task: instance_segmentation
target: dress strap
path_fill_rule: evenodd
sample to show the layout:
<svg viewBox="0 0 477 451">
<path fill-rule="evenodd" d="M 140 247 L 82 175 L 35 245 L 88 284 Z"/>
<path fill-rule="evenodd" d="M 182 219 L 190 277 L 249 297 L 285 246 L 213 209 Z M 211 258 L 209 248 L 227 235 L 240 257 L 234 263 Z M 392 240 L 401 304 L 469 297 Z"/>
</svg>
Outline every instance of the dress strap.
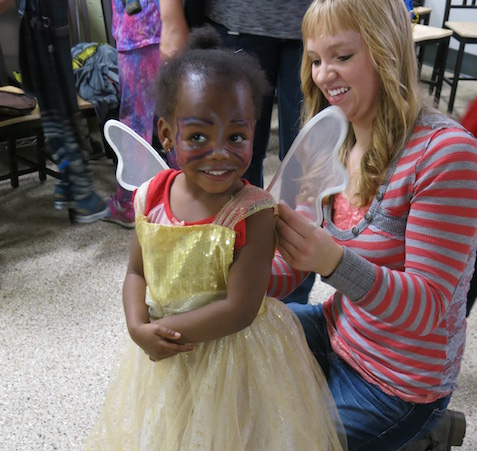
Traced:
<svg viewBox="0 0 477 451">
<path fill-rule="evenodd" d="M 257 212 L 265 209 L 272 208 L 276 216 L 278 213 L 277 206 L 271 194 L 264 190 L 253 185 L 245 185 L 230 201 L 226 203 L 216 216 L 213 223 L 234 229 L 236 224 Z"/>
<path fill-rule="evenodd" d="M 146 202 L 149 185 L 151 181 L 151 179 L 141 185 L 136 191 L 134 198 L 134 208 L 136 216 L 141 216 L 145 215 L 146 206 Z"/>
</svg>

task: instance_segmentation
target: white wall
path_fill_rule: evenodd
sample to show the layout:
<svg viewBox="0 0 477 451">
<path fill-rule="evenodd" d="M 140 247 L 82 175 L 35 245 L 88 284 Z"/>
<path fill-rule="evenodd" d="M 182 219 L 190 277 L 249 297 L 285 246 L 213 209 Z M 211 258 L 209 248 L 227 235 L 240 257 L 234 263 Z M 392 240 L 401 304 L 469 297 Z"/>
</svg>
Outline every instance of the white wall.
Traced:
<svg viewBox="0 0 477 451">
<path fill-rule="evenodd" d="M 429 25 L 437 27 L 442 27 L 445 7 L 445 0 L 426 0 L 424 4 L 428 7 L 432 8 Z M 450 15 L 450 20 L 473 22 L 477 22 L 477 9 L 473 10 L 454 10 Z M 465 49 L 466 53 L 477 55 L 477 45 L 471 45 L 467 44 Z M 457 49 L 458 47 L 458 43 L 455 39 L 451 39 L 450 44 L 450 48 Z"/>
</svg>

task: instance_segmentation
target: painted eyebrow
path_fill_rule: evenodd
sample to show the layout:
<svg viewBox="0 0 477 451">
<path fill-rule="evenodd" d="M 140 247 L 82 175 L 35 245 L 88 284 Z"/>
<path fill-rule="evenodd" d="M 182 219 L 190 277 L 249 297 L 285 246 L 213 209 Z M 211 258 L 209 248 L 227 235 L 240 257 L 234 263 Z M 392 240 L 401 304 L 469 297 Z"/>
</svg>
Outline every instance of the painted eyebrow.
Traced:
<svg viewBox="0 0 477 451">
<path fill-rule="evenodd" d="M 178 122 L 186 126 L 188 125 L 199 124 L 214 125 L 214 121 L 212 120 L 196 117 L 186 117 L 184 118 L 180 118 L 179 117 Z M 244 126 L 248 126 L 252 120 L 248 119 L 237 119 L 235 120 L 231 120 L 230 123 L 235 125 Z"/>
<path fill-rule="evenodd" d="M 178 122 L 179 122 L 184 125 L 197 124 L 203 124 L 212 125 L 215 123 L 211 120 L 197 117 L 185 117 L 183 118 L 178 118 Z"/>
<path fill-rule="evenodd" d="M 249 124 L 251 120 L 249 119 L 236 119 L 231 121 L 232 124 L 241 125 L 249 125 Z"/>
</svg>

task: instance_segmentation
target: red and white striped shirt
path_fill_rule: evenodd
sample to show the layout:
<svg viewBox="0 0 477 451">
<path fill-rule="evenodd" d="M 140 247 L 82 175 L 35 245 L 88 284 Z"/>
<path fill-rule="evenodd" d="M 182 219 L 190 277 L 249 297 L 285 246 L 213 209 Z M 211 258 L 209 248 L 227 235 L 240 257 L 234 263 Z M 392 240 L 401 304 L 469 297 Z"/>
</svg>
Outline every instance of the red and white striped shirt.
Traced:
<svg viewBox="0 0 477 451">
<path fill-rule="evenodd" d="M 464 348 L 466 323 L 465 314 L 466 295 L 474 266 L 477 226 L 477 141 L 455 122 L 436 112 L 422 115 L 401 155 L 389 169 L 384 181 L 363 219 L 351 229 L 342 230 L 333 221 L 333 201 L 324 208 L 324 226 L 340 245 L 345 247 L 343 259 L 330 277 L 321 279 L 338 290 L 323 305 L 333 350 L 369 381 L 377 385 L 385 392 L 410 402 L 428 403 L 447 395 L 455 389 Z M 301 281 L 302 273 L 277 275 L 284 263 L 279 254 L 274 262 L 274 287 L 281 286 L 281 293 L 269 292 L 274 296 L 287 294 L 295 280 Z"/>
</svg>

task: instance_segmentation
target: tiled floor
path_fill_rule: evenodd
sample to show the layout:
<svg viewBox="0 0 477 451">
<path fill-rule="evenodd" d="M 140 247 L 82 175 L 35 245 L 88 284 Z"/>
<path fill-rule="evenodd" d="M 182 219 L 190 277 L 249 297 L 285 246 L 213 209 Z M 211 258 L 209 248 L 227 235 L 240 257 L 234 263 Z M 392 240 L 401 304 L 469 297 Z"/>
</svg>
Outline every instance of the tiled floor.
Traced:
<svg viewBox="0 0 477 451">
<path fill-rule="evenodd" d="M 88 226 L 70 225 L 66 213 L 54 210 L 52 197 L 54 180 L 50 178 L 42 186 L 34 174 L 20 178 L 20 188 L 13 191 L 7 181 L 0 184 L 0 450 L 11 451 L 63 450 L 68 451 L 79 450 L 100 409 L 111 366 L 115 364 L 116 352 L 126 333 L 121 304 L 121 289 L 126 267 L 131 232 L 111 224 L 100 222 Z M 477 312 L 473 311 L 469 320 L 466 351 L 463 362 L 459 388 L 452 399 L 452 407 L 464 411 L 468 422 L 467 435 L 462 450 L 473 451 L 477 448 Z M 114 169 L 109 159 L 92 163 L 98 189 L 105 197 L 115 190 Z M 462 114 L 468 101 L 477 93 L 477 82 L 471 92 L 463 85 L 459 87 L 455 115 Z M 276 137 L 272 136 L 270 155 L 265 162 L 268 178 L 276 167 Z M 330 291 L 328 287 L 318 282 L 313 289 L 313 303 L 326 299 Z M 441 106 L 445 110 L 446 92 L 444 88 Z"/>
</svg>

